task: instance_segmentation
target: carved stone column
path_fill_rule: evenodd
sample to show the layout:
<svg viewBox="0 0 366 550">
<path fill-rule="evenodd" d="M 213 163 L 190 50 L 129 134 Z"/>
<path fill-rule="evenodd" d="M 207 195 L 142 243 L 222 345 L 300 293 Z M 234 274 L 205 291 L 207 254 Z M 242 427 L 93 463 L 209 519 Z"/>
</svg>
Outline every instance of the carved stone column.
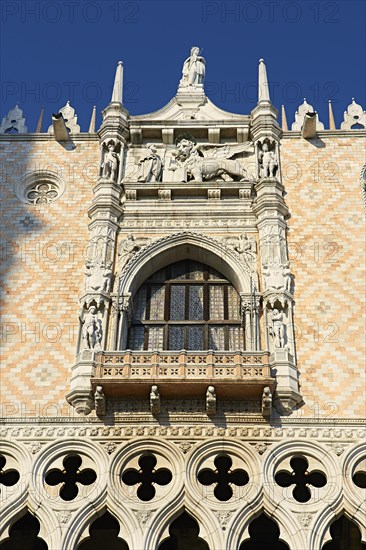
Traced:
<svg viewBox="0 0 366 550">
<path fill-rule="evenodd" d="M 281 174 L 279 150 L 281 131 L 277 122 L 277 111 L 270 101 L 263 61 L 260 61 L 260 91 L 266 90 L 265 94 L 259 92 L 259 101 L 252 113 L 252 125 L 251 129 L 255 146 L 258 171 L 258 180 L 255 186 L 256 197 L 252 208 L 257 218 L 257 226 L 259 234 L 259 249 L 261 269 L 261 287 L 263 299 L 266 345 L 271 354 L 271 366 L 276 377 L 277 383 L 274 404 L 279 410 L 289 412 L 302 399 L 299 390 L 299 376 L 296 366 L 293 320 L 293 308 L 292 279 L 288 257 L 286 236 L 288 212 L 284 199 L 284 188 L 281 182 Z"/>
<path fill-rule="evenodd" d="M 246 351 L 260 351 L 261 348 L 260 337 L 259 315 L 260 311 L 260 296 L 258 295 L 241 293 L 241 306 L 244 330 L 245 348 Z"/>
<path fill-rule="evenodd" d="M 93 397 L 91 393 L 91 378 L 95 372 L 95 354 L 106 348 L 108 340 L 108 323 L 110 319 L 115 266 L 117 234 L 121 217 L 123 213 L 123 188 L 120 183 L 122 178 L 122 172 L 125 161 L 126 140 L 128 136 L 128 113 L 122 104 L 122 64 L 118 63 L 111 102 L 103 112 L 103 122 L 99 132 L 101 147 L 101 162 L 98 180 L 93 190 L 94 197 L 88 212 L 91 221 L 89 226 L 90 236 L 87 252 L 85 272 L 85 292 L 81 299 L 80 331 L 79 344 L 71 382 L 71 391 L 67 397 L 68 402 L 77 408 L 79 414 L 89 414 L 93 406 Z"/>
</svg>

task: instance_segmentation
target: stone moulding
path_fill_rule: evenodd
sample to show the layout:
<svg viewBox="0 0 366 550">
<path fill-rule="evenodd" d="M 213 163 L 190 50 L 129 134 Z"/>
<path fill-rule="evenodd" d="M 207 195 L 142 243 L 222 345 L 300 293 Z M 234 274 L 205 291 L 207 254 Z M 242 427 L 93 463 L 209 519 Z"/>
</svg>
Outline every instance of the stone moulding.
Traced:
<svg viewBox="0 0 366 550">
<path fill-rule="evenodd" d="M 189 231 L 181 231 L 155 240 L 135 254 L 127 264 L 121 274 L 120 283 L 120 294 L 133 293 L 155 271 L 172 262 L 185 258 L 189 252 L 191 258 L 208 264 L 222 272 L 236 287 L 239 292 L 250 292 L 250 274 L 240 259 L 240 255 L 217 239 L 202 234 Z"/>
</svg>

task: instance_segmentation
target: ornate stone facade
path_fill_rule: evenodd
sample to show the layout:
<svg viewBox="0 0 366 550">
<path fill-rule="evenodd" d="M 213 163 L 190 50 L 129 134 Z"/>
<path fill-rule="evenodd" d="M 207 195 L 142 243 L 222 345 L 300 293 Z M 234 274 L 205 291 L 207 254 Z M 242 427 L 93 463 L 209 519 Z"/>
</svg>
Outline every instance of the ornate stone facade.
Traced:
<svg viewBox="0 0 366 550">
<path fill-rule="evenodd" d="M 291 131 L 277 125 L 277 110 L 270 101 L 265 64 L 260 59 L 258 104 L 248 116 L 222 112 L 204 94 L 206 62 L 194 46 L 184 64 L 177 94 L 163 109 L 147 115 L 129 116 L 122 102 L 123 66 L 118 64 L 111 102 L 103 112 L 103 122 L 98 132 L 81 133 L 71 106 L 61 108 L 47 134 L 27 134 L 22 111 L 16 107 L 16 125 L 4 118 L 1 140 L 4 157 L 5 239 L 2 251 L 5 291 L 2 337 L 8 359 L 3 362 L 0 466 L 2 542 L 5 548 L 15 548 L 20 536 L 28 536 L 37 547 L 52 550 L 90 550 L 102 544 L 130 550 L 277 548 L 331 550 L 338 541 L 351 550 L 361 549 L 366 541 L 364 418 L 362 312 L 363 285 L 359 259 L 364 254 L 362 185 L 364 172 L 362 153 L 365 136 L 363 108 L 352 103 L 341 129 L 325 130 L 306 101 L 299 109 Z"/>
</svg>

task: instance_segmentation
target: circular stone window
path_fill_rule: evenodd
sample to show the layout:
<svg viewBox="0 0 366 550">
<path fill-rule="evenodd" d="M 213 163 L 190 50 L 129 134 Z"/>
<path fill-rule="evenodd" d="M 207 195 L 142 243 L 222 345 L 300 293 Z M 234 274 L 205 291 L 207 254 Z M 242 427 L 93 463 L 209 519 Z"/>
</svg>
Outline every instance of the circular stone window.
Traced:
<svg viewBox="0 0 366 550">
<path fill-rule="evenodd" d="M 58 199 L 63 193 L 65 189 L 65 185 L 57 173 L 50 171 L 41 170 L 43 171 L 36 171 L 25 174 L 25 175 L 16 187 L 15 192 L 20 201 L 35 205 L 48 204 Z"/>
</svg>

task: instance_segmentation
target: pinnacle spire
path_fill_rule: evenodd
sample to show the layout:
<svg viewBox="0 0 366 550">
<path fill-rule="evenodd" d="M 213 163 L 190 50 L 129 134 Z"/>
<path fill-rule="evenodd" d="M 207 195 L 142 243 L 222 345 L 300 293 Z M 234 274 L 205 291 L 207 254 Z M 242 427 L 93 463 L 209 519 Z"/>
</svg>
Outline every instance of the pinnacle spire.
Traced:
<svg viewBox="0 0 366 550">
<path fill-rule="evenodd" d="M 44 106 L 42 106 L 42 107 L 35 132 L 36 133 L 40 133 L 42 132 L 42 128 L 44 115 Z"/>
<path fill-rule="evenodd" d="M 262 102 L 260 101 L 265 101 L 270 102 L 269 88 L 268 83 L 267 75 L 266 66 L 264 62 L 264 59 L 260 59 L 259 62 L 259 68 L 258 91 L 258 103 Z"/>
<path fill-rule="evenodd" d="M 332 107 L 331 101 L 330 99 L 328 103 L 329 113 L 329 128 L 330 130 L 334 130 L 336 129 L 334 117 Z"/>
<path fill-rule="evenodd" d="M 287 120 L 286 116 L 285 107 L 286 106 L 282 105 L 282 117 L 281 115 L 282 121 L 282 130 L 284 131 L 288 131 L 288 127 Z"/>
<path fill-rule="evenodd" d="M 113 103 L 117 103 L 115 102 L 122 104 L 123 96 L 123 65 L 122 61 L 119 61 L 117 66 L 114 83 L 112 96 L 111 101 Z"/>
<path fill-rule="evenodd" d="M 88 132 L 91 133 L 95 133 L 96 123 L 96 106 L 93 107 L 93 108 Z"/>
</svg>

